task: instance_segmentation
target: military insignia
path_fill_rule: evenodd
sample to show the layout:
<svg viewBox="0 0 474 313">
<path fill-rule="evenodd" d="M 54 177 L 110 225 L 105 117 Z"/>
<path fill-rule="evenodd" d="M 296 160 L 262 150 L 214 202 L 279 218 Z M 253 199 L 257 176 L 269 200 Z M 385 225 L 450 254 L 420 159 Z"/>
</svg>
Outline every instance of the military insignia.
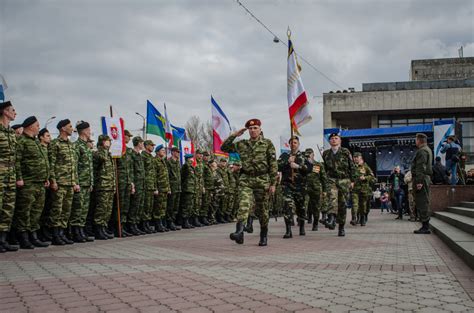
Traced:
<svg viewBox="0 0 474 313">
<path fill-rule="evenodd" d="M 313 172 L 316 173 L 320 173 L 320 166 L 314 166 L 313 168 Z"/>
<path fill-rule="evenodd" d="M 251 120 L 250 125 L 254 125 L 254 121 L 252 121 Z"/>
<path fill-rule="evenodd" d="M 112 124 L 110 128 L 110 132 L 113 139 L 116 140 L 118 139 L 119 135 L 118 133 L 118 129 L 116 125 L 114 124 Z"/>
</svg>

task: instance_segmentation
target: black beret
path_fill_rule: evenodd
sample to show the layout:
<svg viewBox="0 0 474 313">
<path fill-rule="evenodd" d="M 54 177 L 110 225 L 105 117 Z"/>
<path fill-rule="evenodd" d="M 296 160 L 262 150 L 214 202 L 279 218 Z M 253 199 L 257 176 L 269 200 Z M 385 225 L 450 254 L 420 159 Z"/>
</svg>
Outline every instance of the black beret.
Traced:
<svg viewBox="0 0 474 313">
<path fill-rule="evenodd" d="M 28 127 L 35 123 L 36 121 L 37 123 L 37 118 L 35 116 L 31 116 L 27 118 L 26 118 L 23 123 L 22 126 L 23 128 Z"/>
<path fill-rule="evenodd" d="M 90 124 L 87 122 L 83 121 L 79 121 L 76 125 L 76 129 L 79 131 L 80 130 L 86 129 L 90 127 Z"/>
<path fill-rule="evenodd" d="M 22 126 L 23 128 L 22 124 L 15 124 L 10 127 L 14 130 L 21 128 Z"/>
<path fill-rule="evenodd" d="M 59 121 L 57 125 L 57 129 L 59 130 L 63 127 L 71 123 L 69 119 L 66 119 Z"/>
<path fill-rule="evenodd" d="M 7 101 L 5 102 L 0 103 L 0 109 L 2 110 L 13 105 L 12 104 L 10 101 Z"/>
<path fill-rule="evenodd" d="M 44 128 L 40 130 L 38 134 L 38 137 L 43 137 L 45 133 L 49 132 L 48 129 Z"/>
<path fill-rule="evenodd" d="M 336 136 L 340 137 L 340 134 L 338 133 L 332 133 L 329 135 L 329 139 L 331 139 L 331 138 Z"/>
</svg>

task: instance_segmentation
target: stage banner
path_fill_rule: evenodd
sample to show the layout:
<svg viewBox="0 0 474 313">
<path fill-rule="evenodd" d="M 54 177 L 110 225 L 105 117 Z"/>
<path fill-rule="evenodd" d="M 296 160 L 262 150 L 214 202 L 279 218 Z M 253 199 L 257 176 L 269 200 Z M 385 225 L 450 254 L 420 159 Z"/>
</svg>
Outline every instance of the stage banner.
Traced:
<svg viewBox="0 0 474 313">
<path fill-rule="evenodd" d="M 454 118 L 449 120 L 442 120 L 434 121 L 433 125 L 434 137 L 434 159 L 438 156 L 441 157 L 441 161 L 444 166 L 445 164 L 445 154 L 440 152 L 442 145 L 446 141 L 447 137 L 451 136 L 455 134 L 455 122 Z"/>
</svg>

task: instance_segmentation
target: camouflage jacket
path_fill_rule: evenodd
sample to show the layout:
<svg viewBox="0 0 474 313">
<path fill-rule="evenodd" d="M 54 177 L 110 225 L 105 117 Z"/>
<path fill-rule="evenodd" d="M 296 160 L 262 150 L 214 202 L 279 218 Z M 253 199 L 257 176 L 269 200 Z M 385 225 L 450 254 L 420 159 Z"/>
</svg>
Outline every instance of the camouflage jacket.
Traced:
<svg viewBox="0 0 474 313">
<path fill-rule="evenodd" d="M 14 188 L 16 185 L 16 173 L 15 169 L 16 149 L 17 142 L 14 130 L 9 127 L 5 128 L 1 123 L 0 125 L 0 179 L 1 177 L 0 183 L 3 183 L 8 186 Z"/>
<path fill-rule="evenodd" d="M 73 145 L 69 139 L 65 140 L 59 137 L 51 142 L 48 148 L 49 161 L 50 165 L 50 178 L 51 182 L 55 182 L 59 185 L 68 186 L 73 186 L 79 183 L 78 179 L 77 166 L 76 153 Z"/>
<path fill-rule="evenodd" d="M 94 177 L 94 189 L 99 191 L 108 190 L 115 190 L 116 185 L 116 181 L 115 170 L 112 157 L 109 151 L 99 146 L 98 150 L 93 153 Z"/>
<path fill-rule="evenodd" d="M 88 187 L 92 186 L 94 181 L 93 174 L 93 153 L 85 141 L 79 138 L 74 144 L 76 154 L 77 164 L 78 170 L 77 168 L 78 173 L 79 185 L 82 186 Z"/>
<path fill-rule="evenodd" d="M 192 161 L 188 160 L 183 166 L 181 170 L 182 192 L 192 193 L 196 193 L 196 180 L 197 180 L 196 176 L 195 169 L 192 165 Z"/>
<path fill-rule="evenodd" d="M 211 171 L 213 186 L 211 190 L 213 196 L 223 196 L 225 193 L 225 188 L 223 180 L 221 174 L 220 176 L 217 170 L 215 171 Z"/>
<path fill-rule="evenodd" d="M 45 183 L 49 178 L 49 164 L 48 158 L 37 139 L 24 134 L 18 138 L 16 156 L 16 179 L 26 182 Z"/>
<path fill-rule="evenodd" d="M 210 190 L 214 188 L 214 182 L 212 170 L 208 164 L 205 164 L 203 168 L 203 181 L 205 190 Z"/>
<path fill-rule="evenodd" d="M 237 178 L 234 172 L 230 170 L 228 170 L 229 184 L 229 191 L 230 193 L 235 194 L 237 191 L 237 185 L 238 183 Z"/>
<path fill-rule="evenodd" d="M 171 191 L 172 193 L 181 192 L 181 171 L 180 162 L 181 161 L 177 160 L 176 161 L 171 158 L 167 160 L 167 162 Z"/>
<path fill-rule="evenodd" d="M 133 154 L 133 149 L 127 147 L 125 152 L 122 156 L 122 157 L 117 159 L 117 167 L 119 183 L 119 186 L 125 188 L 131 185 L 134 181 L 134 177 L 133 158 L 132 160 Z"/>
<path fill-rule="evenodd" d="M 231 134 L 224 142 L 221 147 L 221 151 L 228 153 L 239 153 L 242 165 L 241 172 L 242 173 L 241 180 L 267 176 L 266 178 L 272 187 L 276 185 L 277 171 L 276 152 L 273 143 L 268 139 L 266 139 L 261 136 L 256 140 L 244 139 L 234 143 L 236 136 Z"/>
<path fill-rule="evenodd" d="M 324 165 L 328 178 L 333 179 L 350 179 L 353 183 L 355 180 L 355 174 L 354 165 L 350 151 L 344 147 L 340 147 L 336 153 L 333 153 L 332 149 L 324 150 L 323 155 Z"/>
<path fill-rule="evenodd" d="M 306 175 L 312 170 L 312 166 L 305 158 L 303 154 L 299 150 L 294 154 L 295 158 L 295 163 L 301 167 L 292 170 L 288 161 L 291 155 L 290 153 L 284 153 L 279 157 L 278 162 L 278 171 L 282 173 L 282 185 L 291 186 L 291 187 L 303 190 L 305 189 L 306 179 Z"/>
<path fill-rule="evenodd" d="M 371 186 L 375 181 L 375 177 L 372 170 L 371 169 L 366 163 L 361 164 L 363 165 L 355 164 L 355 178 L 356 176 L 354 187 L 352 191 L 367 194 L 371 193 L 372 189 Z M 365 179 L 361 179 L 362 175 Z"/>
<path fill-rule="evenodd" d="M 218 175 L 220 176 L 223 182 L 224 186 L 224 192 L 226 193 L 230 193 L 230 188 L 229 175 L 227 170 L 228 169 L 219 167 L 217 170 Z"/>
<path fill-rule="evenodd" d="M 311 172 L 307 176 L 307 188 L 308 192 L 313 193 L 328 192 L 328 184 L 326 172 L 323 164 L 319 162 L 315 161 L 308 161 L 313 163 Z"/>
<path fill-rule="evenodd" d="M 416 152 L 413 160 L 411 165 L 411 169 L 413 184 L 414 187 L 418 184 L 423 184 L 427 185 L 431 183 L 431 177 L 433 174 L 432 165 L 433 159 L 433 155 L 431 149 L 426 145 L 421 146 Z"/>
<path fill-rule="evenodd" d="M 203 178 L 204 172 L 204 168 L 205 166 L 203 162 L 202 161 L 198 161 L 196 167 L 195 166 L 196 180 L 196 186 L 197 192 L 198 192 L 202 191 L 204 184 L 204 176 Z"/>
<path fill-rule="evenodd" d="M 145 189 L 148 190 L 158 190 L 157 185 L 157 173 L 155 167 L 155 159 L 152 154 L 146 151 L 143 151 L 142 154 L 145 172 Z"/>
<path fill-rule="evenodd" d="M 170 187 L 169 176 L 169 175 L 165 158 L 161 158 L 157 156 L 156 158 L 155 156 L 155 166 L 157 179 L 157 183 L 158 191 L 161 193 L 167 193 L 171 191 Z"/>
<path fill-rule="evenodd" d="M 131 157 L 132 155 L 133 176 L 133 180 L 135 187 L 139 190 L 141 190 L 145 188 L 145 172 L 144 163 L 142 155 L 134 150 L 132 150 Z"/>
</svg>

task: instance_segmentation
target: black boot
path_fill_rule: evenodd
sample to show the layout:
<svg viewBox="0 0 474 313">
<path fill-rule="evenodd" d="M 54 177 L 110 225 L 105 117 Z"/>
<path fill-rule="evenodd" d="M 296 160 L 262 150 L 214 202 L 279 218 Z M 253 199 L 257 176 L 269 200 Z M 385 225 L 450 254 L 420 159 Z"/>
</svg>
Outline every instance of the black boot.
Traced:
<svg viewBox="0 0 474 313">
<path fill-rule="evenodd" d="M 318 231 L 318 221 L 319 220 L 315 219 L 312 226 L 312 231 Z"/>
<path fill-rule="evenodd" d="M 230 234 L 230 239 L 235 241 L 235 242 L 239 244 L 243 244 L 244 242 L 244 238 L 243 223 L 240 221 L 236 223 L 236 230 L 235 232 Z"/>
<path fill-rule="evenodd" d="M 80 231 L 78 226 L 73 226 L 71 227 L 72 235 L 72 240 L 77 243 L 82 243 L 86 242 L 86 240 L 82 235 Z"/>
<path fill-rule="evenodd" d="M 114 238 L 114 234 L 110 232 L 109 233 L 106 226 L 102 226 L 101 228 L 103 233 L 107 238 L 108 239 L 112 239 Z"/>
<path fill-rule="evenodd" d="M 45 226 L 42 226 L 40 230 L 40 237 L 42 241 L 49 241 L 49 243 L 52 239 L 52 235 L 51 232 L 49 228 Z"/>
<path fill-rule="evenodd" d="M 52 241 L 52 245 L 61 245 L 61 246 L 66 244 L 63 240 L 60 235 L 60 231 L 59 227 L 53 227 Z"/>
<path fill-rule="evenodd" d="M 324 225 L 326 226 L 327 224 L 327 215 L 326 213 L 322 213 L 321 216 L 321 218 L 319 222 Z"/>
<path fill-rule="evenodd" d="M 7 241 L 7 232 L 0 232 L 0 251 L 1 253 L 8 252 L 13 252 L 18 250 L 18 247 L 9 245 L 9 244 Z"/>
<path fill-rule="evenodd" d="M 313 216 L 312 212 L 308 212 L 307 216 L 307 220 L 308 224 L 311 224 L 313 220 L 312 221 L 312 216 Z M 315 221 L 317 218 L 318 217 L 315 217 Z"/>
<path fill-rule="evenodd" d="M 285 217 L 285 221 L 286 231 L 283 237 L 285 239 L 292 238 L 291 221 L 291 219 L 286 219 Z"/>
<path fill-rule="evenodd" d="M 107 240 L 108 238 L 105 234 L 103 230 L 103 227 L 99 225 L 96 225 L 95 228 L 95 239 L 98 240 Z"/>
<path fill-rule="evenodd" d="M 19 246 L 19 243 L 17 235 L 15 230 L 11 229 L 9 233 L 8 231 L 7 238 L 7 240 L 9 244 L 15 246 Z"/>
<path fill-rule="evenodd" d="M 141 231 L 140 233 L 136 225 L 136 224 L 129 223 L 128 226 L 128 228 L 131 234 L 135 236 L 137 236 L 141 235 Z"/>
<path fill-rule="evenodd" d="M 23 231 L 23 232 L 18 233 L 18 238 L 21 250 L 22 249 L 34 249 L 34 245 L 29 241 L 29 236 L 27 231 Z"/>
<path fill-rule="evenodd" d="M 193 218 L 192 217 L 193 225 L 193 226 L 197 227 L 201 227 L 203 226 L 199 221 L 198 217 L 197 216 Z"/>
<path fill-rule="evenodd" d="M 169 232 L 170 231 L 167 226 L 167 223 L 162 219 L 160 219 L 160 223 L 165 232 Z"/>
<path fill-rule="evenodd" d="M 366 216 L 365 214 L 361 214 L 360 217 L 360 224 L 361 226 L 365 226 L 366 224 Z"/>
<path fill-rule="evenodd" d="M 261 227 L 260 234 L 260 240 L 258 245 L 261 246 L 267 246 L 267 242 L 268 226 L 266 227 Z"/>
<path fill-rule="evenodd" d="M 351 219 L 350 224 L 354 226 L 357 225 L 357 221 L 356 216 L 354 213 L 351 217 Z"/>
<path fill-rule="evenodd" d="M 178 230 L 176 228 L 176 225 L 172 222 L 174 221 L 168 220 L 167 223 L 167 227 L 170 231 L 174 231 Z"/>
<path fill-rule="evenodd" d="M 84 239 L 87 241 L 85 242 L 92 242 L 94 241 L 94 237 L 93 236 L 89 236 L 85 231 L 85 227 L 79 227 L 79 231 Z"/>
<path fill-rule="evenodd" d="M 190 224 L 189 223 L 188 219 L 186 217 L 185 219 L 184 217 L 183 222 L 182 228 L 185 229 L 190 229 L 192 228 Z"/>
<path fill-rule="evenodd" d="M 304 226 L 305 224 L 305 220 L 303 219 L 298 219 L 299 231 L 299 235 L 301 236 L 305 236 L 305 230 Z"/>
<path fill-rule="evenodd" d="M 61 228 L 59 228 L 59 235 L 62 240 L 68 245 L 70 245 L 74 243 L 75 242 L 66 237 L 65 233 L 65 229 Z"/>
<path fill-rule="evenodd" d="M 343 237 L 345 236 L 345 233 L 344 224 L 339 224 L 338 236 Z"/>
<path fill-rule="evenodd" d="M 35 231 L 31 232 L 30 231 L 29 238 L 31 243 L 36 247 L 48 247 L 50 243 L 44 242 L 38 239 L 37 232 Z"/>
<path fill-rule="evenodd" d="M 221 224 L 224 223 L 224 222 L 220 213 L 217 213 L 216 216 L 216 222 L 217 224 Z"/>
<path fill-rule="evenodd" d="M 161 220 L 159 219 L 155 221 L 155 230 L 160 233 L 166 232 L 165 231 L 162 224 L 161 225 Z"/>
<path fill-rule="evenodd" d="M 144 221 L 141 223 L 141 227 L 140 229 L 147 234 L 152 234 L 153 232 L 149 227 L 148 222 Z"/>
<path fill-rule="evenodd" d="M 126 228 L 124 223 L 122 223 L 121 226 L 121 233 L 122 237 L 129 237 L 133 235 L 127 231 L 127 228 Z"/>
<path fill-rule="evenodd" d="M 201 224 L 205 226 L 209 226 L 210 224 L 206 217 L 204 216 L 200 218 L 200 220 Z"/>
<path fill-rule="evenodd" d="M 187 218 L 188 222 L 188 224 L 192 230 L 194 228 L 196 227 L 193 225 L 193 218 L 189 217 L 191 218 Z"/>
<path fill-rule="evenodd" d="M 417 234 L 431 234 L 431 232 L 429 228 L 429 222 L 422 222 L 422 226 L 419 230 L 415 230 L 414 233 Z"/>
<path fill-rule="evenodd" d="M 336 218 L 335 214 L 332 213 L 328 215 L 327 226 L 330 230 L 334 230 L 336 225 Z"/>
<path fill-rule="evenodd" d="M 248 233 L 253 233 L 253 217 L 249 215 L 247 221 L 246 228 L 245 226 L 245 231 Z"/>
</svg>

